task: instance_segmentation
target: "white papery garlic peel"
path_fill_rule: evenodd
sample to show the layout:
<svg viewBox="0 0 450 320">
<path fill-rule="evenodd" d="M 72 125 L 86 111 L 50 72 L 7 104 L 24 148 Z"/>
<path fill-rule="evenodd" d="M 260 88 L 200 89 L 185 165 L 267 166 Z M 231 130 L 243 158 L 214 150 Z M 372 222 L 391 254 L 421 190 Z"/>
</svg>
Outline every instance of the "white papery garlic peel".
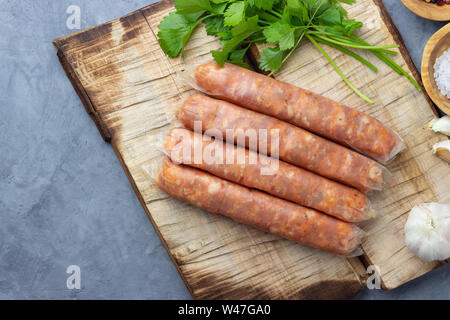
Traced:
<svg viewBox="0 0 450 320">
<path fill-rule="evenodd" d="M 438 143 L 436 143 L 433 147 L 433 154 L 434 154 L 441 158 L 450 164 L 450 139 L 448 140 L 442 141 Z"/>
<path fill-rule="evenodd" d="M 450 257 L 450 205 L 434 203 L 425 203 L 414 207 L 410 212 L 408 219 L 405 225 L 405 241 L 407 246 L 412 252 L 425 261 L 444 260 Z"/>
<path fill-rule="evenodd" d="M 437 143 L 433 146 L 433 151 L 434 155 L 439 149 L 446 149 L 450 151 L 450 138 L 449 140 L 445 140 Z"/>
<path fill-rule="evenodd" d="M 438 119 L 433 119 L 429 124 L 429 126 L 433 131 L 438 132 L 439 132 L 448 136 L 450 136 L 450 118 L 449 116 L 445 116 Z"/>
</svg>

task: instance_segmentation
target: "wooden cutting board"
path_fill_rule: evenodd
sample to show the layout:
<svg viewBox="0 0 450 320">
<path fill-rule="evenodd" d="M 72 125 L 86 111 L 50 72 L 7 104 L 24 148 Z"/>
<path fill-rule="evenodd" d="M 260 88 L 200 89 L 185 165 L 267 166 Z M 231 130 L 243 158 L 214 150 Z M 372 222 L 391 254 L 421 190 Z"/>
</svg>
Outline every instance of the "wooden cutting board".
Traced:
<svg viewBox="0 0 450 320">
<path fill-rule="evenodd" d="M 201 299 L 297 299 L 350 298 L 363 288 L 368 275 L 365 269 L 370 265 L 375 264 L 380 271 L 382 286 L 387 289 L 395 288 L 439 266 L 439 262 L 425 263 L 413 255 L 404 245 L 403 227 L 410 209 L 420 202 L 436 201 L 450 203 L 450 170 L 448 165 L 431 154 L 432 145 L 445 138 L 428 131 L 425 126 L 435 115 L 435 111 L 425 94 L 416 90 L 408 81 L 370 57 L 380 70 L 375 73 L 330 48 L 326 48 L 354 84 L 375 101 L 374 105 L 366 104 L 348 89 L 324 58 L 310 45 L 305 42 L 275 77 L 309 89 L 366 112 L 379 119 L 402 135 L 408 148 L 389 167 L 393 174 L 392 185 L 384 191 L 371 197 L 380 217 L 362 226 L 368 234 L 363 246 L 365 254 L 362 258 L 348 259 L 303 246 L 234 222 L 221 216 L 208 213 L 171 198 L 159 190 L 145 174 L 142 167 L 150 165 L 162 157 L 154 147 L 156 138 L 170 125 L 165 112 L 178 108 L 183 100 L 195 92 L 175 82 L 176 73 L 188 66 L 211 60 L 210 50 L 221 47 L 215 38 L 207 36 L 203 27 L 197 30 L 185 51 L 184 58 L 169 59 L 161 50 L 156 37 L 158 24 L 173 8 L 172 1 L 164 0 L 105 24 L 54 40 L 58 56 L 69 78 L 104 139 L 111 143 L 154 227 L 194 298 Z M 403 43 L 379 0 L 361 0 L 349 8 L 350 16 L 366 23 L 360 34 L 372 44 Z M 403 45 L 402 52 L 394 59 L 417 78 L 417 73 Z M 260 49 L 255 47 L 250 55 L 251 60 L 257 58 Z"/>
</svg>

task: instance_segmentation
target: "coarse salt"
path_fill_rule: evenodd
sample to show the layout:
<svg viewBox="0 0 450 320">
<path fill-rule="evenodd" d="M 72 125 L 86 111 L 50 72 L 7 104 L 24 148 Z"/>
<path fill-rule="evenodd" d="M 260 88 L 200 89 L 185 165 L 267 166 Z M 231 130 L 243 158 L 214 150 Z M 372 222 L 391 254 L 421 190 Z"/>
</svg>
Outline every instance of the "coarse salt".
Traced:
<svg viewBox="0 0 450 320">
<path fill-rule="evenodd" d="M 440 57 L 436 59 L 434 66 L 434 77 L 437 85 L 439 89 L 443 95 L 450 99 L 450 49 L 447 49 Z"/>
</svg>

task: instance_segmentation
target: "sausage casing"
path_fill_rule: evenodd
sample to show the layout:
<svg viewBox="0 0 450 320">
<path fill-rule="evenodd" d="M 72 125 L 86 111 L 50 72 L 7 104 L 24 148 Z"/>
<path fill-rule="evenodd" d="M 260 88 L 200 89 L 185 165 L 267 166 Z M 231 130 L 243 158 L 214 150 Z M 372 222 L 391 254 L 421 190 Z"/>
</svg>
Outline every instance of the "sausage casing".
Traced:
<svg viewBox="0 0 450 320">
<path fill-rule="evenodd" d="M 350 147 L 378 161 L 385 163 L 391 159 L 403 149 L 403 141 L 396 133 L 385 126 L 379 121 L 360 111 L 343 105 L 322 96 L 301 88 L 231 64 L 226 64 L 221 68 L 215 61 L 197 66 L 194 77 L 196 87 L 208 94 L 256 111 L 278 118 Z"/>
<path fill-rule="evenodd" d="M 370 203 L 366 196 L 358 190 L 343 185 L 305 170 L 289 164 L 243 148 L 227 144 L 219 140 L 214 140 L 210 137 L 182 128 L 173 128 L 166 138 L 164 146 L 167 153 L 172 161 L 200 169 L 227 180 L 252 188 L 259 189 L 273 195 L 323 212 L 348 222 L 360 222 L 374 217 L 375 213 L 371 208 Z M 197 162 L 194 156 L 195 151 L 201 153 Z"/>
<path fill-rule="evenodd" d="M 304 168 L 323 176 L 346 184 L 364 192 L 381 189 L 384 182 L 384 176 L 387 170 L 375 161 L 360 154 L 309 132 L 300 128 L 266 115 L 242 108 L 222 100 L 215 99 L 202 95 L 194 95 L 184 102 L 178 115 L 178 119 L 187 128 L 194 130 L 195 122 L 199 121 L 202 125 L 203 132 L 210 131 L 219 131 L 225 137 L 228 129 L 234 132 L 258 129 L 266 129 L 269 133 L 273 130 L 279 130 L 279 158 L 285 161 Z M 271 153 L 271 135 L 267 134 L 268 155 Z M 246 139 L 245 146 L 250 147 L 248 139 Z M 241 143 L 236 139 L 234 143 Z M 255 133 L 259 135 L 259 130 Z M 266 139 L 265 135 L 262 139 Z"/>
<path fill-rule="evenodd" d="M 157 185 L 164 191 L 174 197 L 211 212 L 221 214 L 234 220 L 300 243 L 325 250 L 339 255 L 352 256 L 359 251 L 361 232 L 355 225 L 347 223 L 324 214 L 269 195 L 222 179 L 200 170 L 175 164 L 168 159 L 164 164 L 156 180 Z"/>
</svg>

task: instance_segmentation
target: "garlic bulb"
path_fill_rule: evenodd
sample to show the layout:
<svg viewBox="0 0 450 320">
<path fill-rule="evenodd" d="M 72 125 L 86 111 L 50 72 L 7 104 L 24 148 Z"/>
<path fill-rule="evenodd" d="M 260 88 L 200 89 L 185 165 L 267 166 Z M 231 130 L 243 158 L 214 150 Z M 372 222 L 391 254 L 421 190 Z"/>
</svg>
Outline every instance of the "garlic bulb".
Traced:
<svg viewBox="0 0 450 320">
<path fill-rule="evenodd" d="M 429 126 L 433 131 L 438 132 L 439 132 L 448 136 L 450 136 L 450 117 L 448 116 L 444 116 L 444 117 L 437 119 L 433 119 L 429 124 Z"/>
<path fill-rule="evenodd" d="M 450 257 L 450 205 L 434 203 L 425 203 L 414 207 L 410 212 L 408 219 L 405 225 L 405 241 L 407 246 L 412 252 L 425 261 L 444 260 Z"/>
</svg>

